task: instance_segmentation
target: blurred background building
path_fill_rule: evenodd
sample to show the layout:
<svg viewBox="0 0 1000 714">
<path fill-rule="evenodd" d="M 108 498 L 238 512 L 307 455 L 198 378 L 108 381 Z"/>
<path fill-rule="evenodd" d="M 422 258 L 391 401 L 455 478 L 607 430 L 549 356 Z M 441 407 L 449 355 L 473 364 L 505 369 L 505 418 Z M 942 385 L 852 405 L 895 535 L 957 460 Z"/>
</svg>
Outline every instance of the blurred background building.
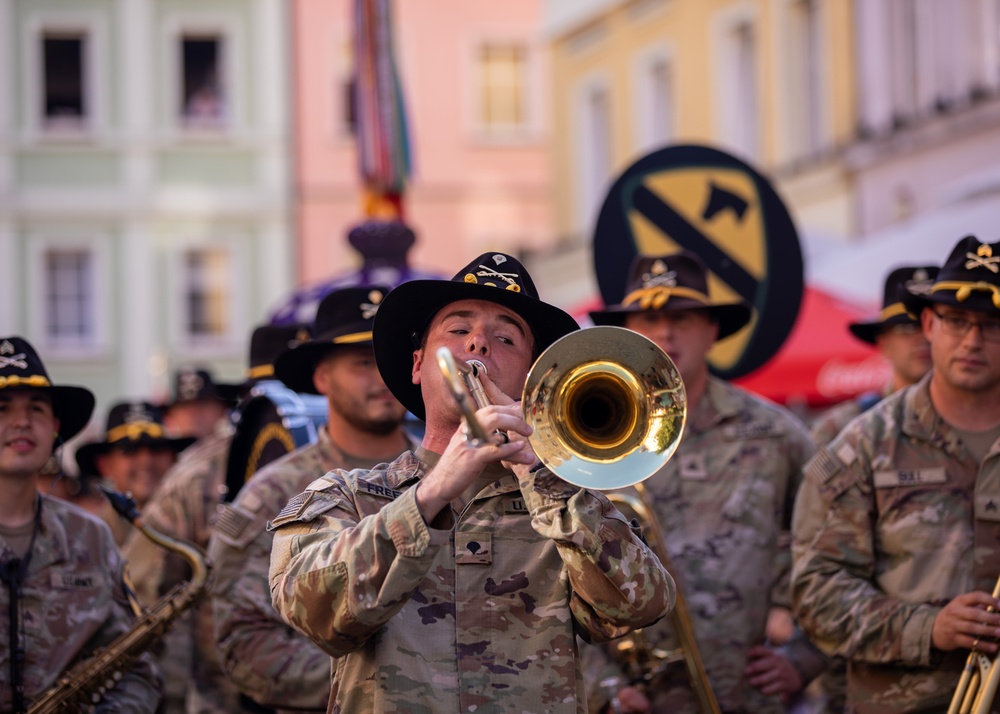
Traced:
<svg viewBox="0 0 1000 714">
<path fill-rule="evenodd" d="M 511 0 L 505 3 L 425 0 L 393 3 L 392 34 L 414 166 L 402 200 L 403 217 L 418 237 L 409 259 L 418 269 L 451 275 L 460 257 L 495 248 L 518 254 L 528 263 L 545 298 L 581 316 L 597 297 L 590 246 L 594 224 L 609 185 L 633 161 L 667 143 L 706 143 L 734 153 L 772 179 L 800 228 L 809 287 L 860 309 L 876 309 L 885 272 L 901 262 L 935 262 L 965 232 L 996 240 L 1000 190 L 1000 0 Z M 119 397 L 163 396 L 171 370 L 182 363 L 201 362 L 232 381 L 242 375 L 249 332 L 293 291 L 357 269 L 362 259 L 345 240 L 350 228 L 365 217 L 356 143 L 355 0 L 0 0 L 0 333 L 21 333 L 36 343 L 59 380 L 88 384 L 104 405 Z"/>
</svg>

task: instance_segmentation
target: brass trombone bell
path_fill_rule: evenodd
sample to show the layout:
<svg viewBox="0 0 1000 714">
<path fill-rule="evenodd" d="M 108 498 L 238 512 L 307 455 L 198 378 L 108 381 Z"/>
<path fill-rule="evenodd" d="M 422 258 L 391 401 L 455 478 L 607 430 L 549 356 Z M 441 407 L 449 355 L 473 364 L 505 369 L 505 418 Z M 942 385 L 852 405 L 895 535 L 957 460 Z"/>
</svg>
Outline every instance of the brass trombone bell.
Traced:
<svg viewBox="0 0 1000 714">
<path fill-rule="evenodd" d="M 674 363 L 656 344 L 638 333 L 620 327 L 598 326 L 570 333 L 553 343 L 540 355 L 529 372 L 522 395 L 523 416 L 534 431 L 528 439 L 537 456 L 548 468 L 563 479 L 581 487 L 598 490 L 618 489 L 638 483 L 659 470 L 675 452 L 683 431 L 687 410 L 684 384 Z"/>
</svg>

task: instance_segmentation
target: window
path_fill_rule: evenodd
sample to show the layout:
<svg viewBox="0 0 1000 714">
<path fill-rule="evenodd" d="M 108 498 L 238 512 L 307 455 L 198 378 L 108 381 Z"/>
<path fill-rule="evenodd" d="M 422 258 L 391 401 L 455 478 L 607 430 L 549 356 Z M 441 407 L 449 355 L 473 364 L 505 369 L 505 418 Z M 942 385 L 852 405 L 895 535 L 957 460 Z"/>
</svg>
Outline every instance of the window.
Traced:
<svg viewBox="0 0 1000 714">
<path fill-rule="evenodd" d="M 43 253 L 44 297 L 44 326 L 48 344 L 54 346 L 78 346 L 90 344 L 95 336 L 95 306 L 94 257 L 90 251 L 83 249 L 48 249 Z"/>
<path fill-rule="evenodd" d="M 606 189 L 611 173 L 611 99 L 607 81 L 596 80 L 584 84 L 578 100 L 578 115 L 581 119 L 581 133 L 578 153 L 581 162 L 579 174 L 578 197 L 578 207 L 574 213 L 582 223 L 578 227 L 582 233 L 589 235 L 604 202 Z"/>
<path fill-rule="evenodd" d="M 225 125 L 225 97 L 222 67 L 222 57 L 223 43 L 219 35 L 185 35 L 180 39 L 181 71 L 181 114 L 184 126 L 188 128 L 219 128 Z"/>
<path fill-rule="evenodd" d="M 86 99 L 86 69 L 85 65 L 86 47 L 86 37 L 82 32 L 71 33 L 43 32 L 42 37 L 42 78 L 43 84 L 41 109 L 44 128 L 50 130 L 85 128 L 89 108 Z"/>
<path fill-rule="evenodd" d="M 638 120 L 638 149 L 642 154 L 662 147 L 670 142 L 674 135 L 674 81 L 671 61 L 661 52 L 648 54 L 640 60 L 636 100 L 638 104 L 637 114 Z"/>
<path fill-rule="evenodd" d="M 721 140 L 753 161 L 759 155 L 759 121 L 756 86 L 757 72 L 757 40 L 755 27 L 751 19 L 740 18 L 724 22 L 721 35 L 722 59 L 718 81 L 719 85 Z"/>
<path fill-rule="evenodd" d="M 479 56 L 479 124 L 487 134 L 506 133 L 524 129 L 528 121 L 525 103 L 526 91 L 526 51 L 523 46 L 512 44 L 496 44 L 482 46 Z"/>
<path fill-rule="evenodd" d="M 184 252 L 182 259 L 184 304 L 183 309 L 183 329 L 186 335 L 195 342 L 225 337 L 231 329 L 232 319 L 230 312 L 229 295 L 233 294 L 229 283 L 230 269 L 229 253 L 224 249 L 192 249 Z"/>
<path fill-rule="evenodd" d="M 793 0 L 789 7 L 789 90 L 790 115 L 789 128 L 793 154 L 797 157 L 813 156 L 821 147 L 821 91 L 823 79 L 821 68 L 819 15 L 817 0 Z"/>
</svg>

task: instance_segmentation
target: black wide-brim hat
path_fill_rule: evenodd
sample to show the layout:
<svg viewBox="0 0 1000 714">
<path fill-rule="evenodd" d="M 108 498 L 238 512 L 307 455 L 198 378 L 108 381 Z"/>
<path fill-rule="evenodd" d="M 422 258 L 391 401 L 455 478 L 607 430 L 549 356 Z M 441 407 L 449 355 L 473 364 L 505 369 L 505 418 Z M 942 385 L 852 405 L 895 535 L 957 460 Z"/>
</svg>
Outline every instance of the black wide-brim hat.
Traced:
<svg viewBox="0 0 1000 714">
<path fill-rule="evenodd" d="M 123 402 L 115 405 L 109 410 L 105 439 L 99 442 L 93 442 L 83 445 L 76 451 L 75 458 L 81 474 L 98 475 L 97 458 L 116 447 L 129 448 L 147 447 L 154 448 L 166 448 L 178 453 L 194 443 L 197 439 L 193 437 L 171 437 L 166 434 L 163 423 L 163 410 L 147 402 Z"/>
<path fill-rule="evenodd" d="M 91 391 L 81 386 L 52 384 L 41 360 L 34 348 L 28 341 L 18 336 L 0 338 L 0 389 L 38 389 L 50 395 L 54 417 L 60 422 L 58 436 L 64 443 L 84 429 L 92 416 L 95 404 L 95 397 Z"/>
<path fill-rule="evenodd" d="M 878 336 L 885 329 L 897 324 L 918 324 L 917 317 L 907 311 L 903 299 L 911 293 L 926 293 L 932 284 L 939 271 L 938 266 L 906 266 L 895 269 L 888 274 L 884 287 L 883 306 L 878 316 L 870 320 L 851 323 L 847 326 L 855 337 L 869 344 L 875 344 Z"/>
<path fill-rule="evenodd" d="M 707 268 L 698 255 L 690 251 L 681 251 L 673 254 L 656 256 L 638 255 L 633 259 L 626 285 L 626 295 L 620 304 L 610 306 L 588 313 L 595 325 L 623 326 L 628 314 L 649 311 L 705 310 L 718 324 L 718 340 L 736 333 L 750 321 L 752 314 L 751 305 L 743 300 L 730 302 L 711 300 L 708 291 Z"/>
<path fill-rule="evenodd" d="M 483 254 L 471 262 L 450 280 L 416 280 L 403 283 L 389 293 L 378 311 L 373 331 L 373 344 L 377 366 L 386 385 L 403 406 L 422 421 L 426 417 L 420 386 L 412 382 L 413 352 L 420 347 L 422 335 L 436 313 L 446 305 L 461 300 L 482 300 L 502 305 L 524 319 L 533 333 L 538 354 L 562 336 L 580 328 L 572 316 L 555 306 L 542 302 L 528 272 L 516 258 L 505 253 L 493 252 Z"/>
<path fill-rule="evenodd" d="M 372 330 L 375 316 L 389 291 L 388 286 L 352 286 L 338 289 L 326 295 L 318 306 L 312 332 L 314 337 L 284 352 L 275 360 L 274 375 L 295 392 L 311 394 L 317 394 L 313 381 L 313 374 L 317 364 L 327 355 L 341 347 L 370 345 L 372 341 Z"/>
<path fill-rule="evenodd" d="M 990 313 L 1000 313 L 1000 242 L 986 243 L 969 234 L 958 242 L 942 266 L 936 278 L 926 290 L 908 292 L 903 301 L 907 310 L 918 317 L 923 308 L 936 303 L 972 311 Z"/>
<path fill-rule="evenodd" d="M 238 398 L 240 385 L 228 383 L 216 382 L 208 370 L 201 368 L 187 366 L 176 371 L 174 383 L 174 399 L 166 407 L 167 411 L 173 407 L 187 403 L 209 401 L 218 401 L 228 408 L 234 406 Z"/>
</svg>

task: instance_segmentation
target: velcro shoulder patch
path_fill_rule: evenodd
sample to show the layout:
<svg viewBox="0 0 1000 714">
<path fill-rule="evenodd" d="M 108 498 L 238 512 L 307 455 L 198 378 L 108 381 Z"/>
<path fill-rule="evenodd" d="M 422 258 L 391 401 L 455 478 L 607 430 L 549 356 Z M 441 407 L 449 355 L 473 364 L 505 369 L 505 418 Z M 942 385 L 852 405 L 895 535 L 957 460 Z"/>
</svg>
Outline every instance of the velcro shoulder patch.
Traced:
<svg viewBox="0 0 1000 714">
<path fill-rule="evenodd" d="M 843 463 L 832 455 L 828 449 L 824 448 L 816 452 L 804 468 L 804 473 L 806 477 L 815 481 L 821 485 L 826 483 L 840 472 L 844 467 Z"/>
<path fill-rule="evenodd" d="M 326 512 L 331 510 L 342 502 L 342 498 L 316 491 L 308 490 L 293 497 L 267 526 L 267 531 L 272 531 L 286 524 L 294 522 L 309 522 Z"/>
<path fill-rule="evenodd" d="M 260 534 L 261 526 L 250 527 L 256 521 L 262 521 L 261 517 L 255 514 L 249 513 L 231 504 L 225 504 L 220 510 L 218 517 L 214 525 L 214 534 L 229 546 L 243 550 Z"/>
</svg>

